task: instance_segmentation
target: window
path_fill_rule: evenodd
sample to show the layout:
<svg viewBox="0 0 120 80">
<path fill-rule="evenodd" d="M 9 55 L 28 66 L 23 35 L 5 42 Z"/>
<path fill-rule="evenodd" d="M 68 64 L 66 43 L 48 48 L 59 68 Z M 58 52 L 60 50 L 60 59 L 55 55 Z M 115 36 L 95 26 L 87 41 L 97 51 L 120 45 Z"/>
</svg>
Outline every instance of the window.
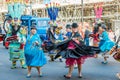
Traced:
<svg viewBox="0 0 120 80">
<path fill-rule="evenodd" d="M 37 25 L 38 28 L 43 27 L 47 27 L 48 25 L 48 21 L 38 21 L 38 27 Z"/>
</svg>

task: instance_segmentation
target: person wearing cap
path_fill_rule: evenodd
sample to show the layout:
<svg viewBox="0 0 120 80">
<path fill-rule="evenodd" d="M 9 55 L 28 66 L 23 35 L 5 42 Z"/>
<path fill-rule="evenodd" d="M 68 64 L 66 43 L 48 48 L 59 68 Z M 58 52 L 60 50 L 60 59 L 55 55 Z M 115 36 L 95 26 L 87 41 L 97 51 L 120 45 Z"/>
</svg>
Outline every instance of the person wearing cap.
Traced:
<svg viewBox="0 0 120 80">
<path fill-rule="evenodd" d="M 57 26 L 57 29 L 56 27 L 54 35 L 55 39 L 55 43 L 62 42 L 63 40 L 63 36 L 61 30 L 62 32 L 62 26 Z M 59 57 L 59 61 L 62 62 L 63 62 L 62 57 Z M 53 52 L 56 53 L 56 51 Z"/>
<path fill-rule="evenodd" d="M 46 64 L 47 61 L 42 49 L 41 46 L 42 43 L 39 36 L 36 32 L 36 28 L 34 25 L 32 28 L 31 26 L 31 31 L 30 35 L 27 36 L 27 40 L 24 48 L 25 53 L 26 63 L 28 70 L 27 78 L 30 78 L 31 76 L 31 71 L 32 67 L 35 67 L 36 68 L 38 72 L 38 76 L 41 77 L 42 76 L 41 71 L 42 70 L 40 70 L 42 66 Z"/>
<path fill-rule="evenodd" d="M 72 28 L 70 24 L 67 24 L 66 27 L 66 33 L 64 37 L 65 40 L 70 38 L 72 34 L 71 28 Z"/>
<path fill-rule="evenodd" d="M 54 38 L 55 30 L 57 27 L 57 25 L 51 24 L 50 23 L 50 28 L 48 28 L 47 33 L 48 40 L 52 41 L 50 42 L 55 42 L 55 36 Z"/>
<path fill-rule="evenodd" d="M 72 28 L 70 24 L 67 24 L 66 27 L 66 33 L 64 37 L 63 35 L 64 39 L 65 40 L 70 39 L 70 38 L 72 34 L 72 29 L 71 31 Z M 67 65 L 64 67 L 68 68 L 70 66 Z"/>
<path fill-rule="evenodd" d="M 55 38 L 54 33 L 55 35 L 55 30 L 57 27 L 57 25 L 55 24 L 50 24 L 50 28 L 48 28 L 47 33 L 48 43 L 55 43 Z M 54 55 L 52 51 L 48 52 L 49 54 L 50 60 L 48 61 L 54 61 Z"/>
<path fill-rule="evenodd" d="M 54 24 L 50 24 L 50 27 L 47 32 L 47 36 L 49 41 L 53 43 L 56 43 L 63 40 L 63 35 L 62 37 L 61 31 L 62 27 L 60 26 L 59 28 L 58 26 L 55 22 Z M 54 61 L 54 56 L 56 52 L 55 51 L 51 51 L 49 52 L 50 60 L 48 61 Z M 59 58 L 60 62 L 63 62 L 61 57 Z"/>
<path fill-rule="evenodd" d="M 100 49 L 103 54 L 104 60 L 102 63 L 105 64 L 109 63 L 107 61 L 108 56 L 105 54 L 110 50 L 112 50 L 110 49 L 114 46 L 114 42 L 112 42 L 109 38 L 108 34 L 106 30 L 106 25 L 105 24 L 101 24 L 100 26 L 99 24 L 99 45 Z"/>
<path fill-rule="evenodd" d="M 63 39 L 62 30 L 62 26 L 58 26 L 55 30 L 54 37 L 55 35 L 56 42 L 64 40 Z"/>
</svg>

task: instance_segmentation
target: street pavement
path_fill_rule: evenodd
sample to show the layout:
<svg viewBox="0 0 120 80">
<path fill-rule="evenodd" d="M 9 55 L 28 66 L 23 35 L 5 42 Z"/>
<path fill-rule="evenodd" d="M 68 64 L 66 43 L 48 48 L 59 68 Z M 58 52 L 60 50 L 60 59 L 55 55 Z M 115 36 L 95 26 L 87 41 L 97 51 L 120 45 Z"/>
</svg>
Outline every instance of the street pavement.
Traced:
<svg viewBox="0 0 120 80">
<path fill-rule="evenodd" d="M 47 61 L 49 62 L 44 66 L 42 68 L 43 77 L 38 77 L 37 72 L 37 71 L 34 67 L 32 70 L 32 77 L 30 78 L 26 78 L 27 70 L 28 69 L 23 69 L 20 67 L 20 63 L 18 60 L 17 64 L 17 68 L 16 69 L 12 69 L 10 68 L 11 66 L 11 62 L 9 60 L 9 55 L 8 50 L 3 47 L 1 43 L 0 46 L 0 80 L 68 80 L 64 78 L 63 75 L 67 74 L 68 69 L 66 68 L 65 67 L 65 62 L 59 62 L 59 60 L 54 61 L 56 62 L 51 62 Z M 77 69 L 74 69 L 72 77 L 70 80 L 120 80 L 116 77 L 116 73 L 119 72 L 120 72 L 120 63 L 116 61 L 111 57 L 113 56 L 110 56 L 109 61 L 109 63 L 107 64 L 101 64 L 101 62 L 103 59 L 100 55 L 97 59 L 93 58 L 90 58 L 86 59 L 85 64 L 84 62 L 82 70 L 83 78 L 81 78 L 81 79 L 76 76 L 78 76 L 77 73 Z M 49 59 L 49 57 L 47 56 L 48 61 Z M 45 54 L 47 55 L 47 53 Z"/>
</svg>

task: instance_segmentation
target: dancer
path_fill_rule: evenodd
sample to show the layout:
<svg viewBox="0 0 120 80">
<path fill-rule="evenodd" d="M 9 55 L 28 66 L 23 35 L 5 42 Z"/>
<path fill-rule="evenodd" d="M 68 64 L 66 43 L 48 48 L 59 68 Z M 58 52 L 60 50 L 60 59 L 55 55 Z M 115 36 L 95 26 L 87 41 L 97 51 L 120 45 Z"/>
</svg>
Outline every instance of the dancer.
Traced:
<svg viewBox="0 0 120 80">
<path fill-rule="evenodd" d="M 18 62 L 19 60 L 23 69 L 26 69 L 25 59 L 24 52 L 24 45 L 23 45 L 26 41 L 26 37 L 22 37 L 24 34 L 19 31 L 21 30 L 19 30 L 21 26 L 20 26 L 16 24 L 14 25 L 12 25 L 11 33 L 7 33 L 10 34 L 12 34 L 6 37 L 6 42 L 7 40 L 12 42 L 9 43 L 9 47 L 10 59 L 12 62 L 12 64 L 11 69 L 15 69 L 16 67 L 17 60 Z"/>
<path fill-rule="evenodd" d="M 72 74 L 72 72 L 74 68 L 75 63 L 77 62 L 78 68 L 78 74 L 79 78 L 82 78 L 81 70 L 83 61 L 85 60 L 81 57 L 81 58 L 76 59 L 72 58 L 66 58 L 66 65 L 70 66 L 69 67 L 69 70 L 67 75 L 64 75 L 65 78 L 71 78 Z M 79 44 L 79 40 L 82 39 L 80 34 L 78 32 L 78 27 L 77 23 L 73 23 L 72 26 L 72 36 L 71 36 L 73 41 L 74 41 Z M 75 44 L 74 46 L 73 42 L 71 42 L 68 44 L 68 48 L 69 52 L 70 52 L 75 49 Z"/>
<path fill-rule="evenodd" d="M 47 32 L 48 41 L 44 44 L 46 44 L 45 48 L 47 48 L 47 45 L 49 45 L 57 43 L 62 41 L 63 40 L 63 36 L 61 32 L 62 27 L 60 25 L 60 27 L 56 25 L 58 24 L 55 23 L 53 24 L 51 24 L 50 27 Z M 49 51 L 50 60 L 48 61 L 54 61 L 54 56 L 57 52 L 57 50 L 53 50 Z M 62 62 L 63 62 L 62 59 L 62 57 L 59 57 L 59 61 Z"/>
<path fill-rule="evenodd" d="M 108 34 L 106 30 L 106 25 L 105 24 L 101 24 L 99 27 L 99 37 L 100 35 L 99 39 L 100 43 L 99 41 L 99 46 L 101 50 L 103 53 L 104 61 L 101 63 L 106 64 L 109 62 L 107 60 L 108 56 L 106 55 L 109 50 L 114 46 L 114 42 L 112 42 L 109 38 Z"/>
<path fill-rule="evenodd" d="M 70 77 L 71 79 L 73 68 L 74 70 L 74 64 L 78 63 L 77 64 L 78 68 L 78 77 L 81 78 L 82 78 L 82 72 L 81 74 L 82 64 L 83 64 L 85 60 L 88 56 L 91 57 L 95 54 L 93 53 L 97 51 L 94 51 L 95 50 L 91 48 L 93 47 L 89 47 L 87 46 L 83 43 L 81 35 L 78 33 L 78 27 L 77 23 L 73 23 L 72 26 L 72 32 L 71 39 L 69 39 L 62 43 L 59 43 L 57 46 L 58 49 L 62 51 L 58 53 L 55 57 L 56 59 L 59 55 L 63 55 L 61 56 L 66 59 L 66 65 L 70 66 L 69 67 L 69 70 L 67 75 L 64 75 L 64 77 L 69 79 Z M 97 50 L 97 48 L 95 49 Z"/>
<path fill-rule="evenodd" d="M 88 57 L 93 57 L 93 55 L 100 52 L 100 49 L 98 47 L 86 46 L 83 41 L 80 34 L 78 32 L 78 27 L 77 23 L 73 23 L 72 26 L 72 34 L 70 38 L 64 41 L 60 42 L 56 44 L 54 44 L 54 48 L 51 50 L 55 50 L 55 49 L 59 50 L 56 55 L 55 58 L 55 59 L 59 57 L 60 56 L 61 56 L 66 59 L 66 65 L 70 66 L 69 67 L 69 72 L 65 75 L 64 76 L 65 78 L 70 79 L 72 75 L 72 72 L 74 68 L 74 64 L 76 64 L 77 62 L 78 68 L 78 77 L 81 78 L 82 78 L 81 70 L 82 68 L 82 64 L 83 64 L 85 59 Z"/>
<path fill-rule="evenodd" d="M 98 47 L 99 41 L 99 33 L 98 32 L 99 28 L 97 24 L 95 24 L 93 29 L 93 33 L 89 35 L 89 36 L 93 38 L 93 45 L 94 47 Z M 98 54 L 97 54 L 93 56 L 96 58 L 98 58 Z"/>
<path fill-rule="evenodd" d="M 55 43 L 55 39 L 56 39 L 54 35 L 55 34 L 55 30 L 57 27 L 57 25 L 55 24 L 50 24 L 50 27 L 47 32 L 48 41 L 44 43 L 45 45 L 46 43 L 45 48 L 47 48 L 47 45 L 49 45 Z M 49 51 L 50 60 L 48 61 L 54 61 L 54 55 L 53 51 Z M 49 49 L 46 49 L 46 51 L 47 50 Z"/>
<path fill-rule="evenodd" d="M 41 47 L 41 43 L 42 43 L 39 36 L 36 32 L 36 29 L 34 25 L 32 28 L 31 26 L 31 33 L 32 34 L 28 35 L 27 40 L 25 46 L 25 53 L 26 63 L 28 70 L 27 78 L 30 78 L 31 76 L 31 71 L 32 67 L 35 67 L 36 68 L 38 72 L 38 76 L 42 77 L 40 76 L 42 76 L 41 71 L 42 70 L 40 70 L 42 66 L 46 64 L 47 60 L 46 62 L 46 58 Z"/>
<path fill-rule="evenodd" d="M 54 33 L 55 39 L 55 43 L 57 43 L 63 41 L 63 37 L 62 32 L 61 33 L 62 28 L 63 27 L 59 26 L 55 29 L 55 35 Z M 62 62 L 63 62 L 62 57 L 59 57 L 59 61 Z M 56 53 L 55 52 L 55 54 L 56 54 Z"/>
<path fill-rule="evenodd" d="M 21 0 L 6 0 L 8 9 L 8 13 L 4 22 L 4 26 L 3 27 L 5 31 L 7 34 L 6 33 L 5 44 L 6 48 L 9 48 L 10 58 L 10 59 L 12 62 L 12 67 L 11 67 L 12 69 L 16 68 L 16 63 L 19 59 L 20 60 L 22 68 L 26 68 L 25 62 L 24 51 L 24 45 L 23 45 L 25 42 L 26 37 L 24 40 L 21 41 L 21 39 L 23 39 L 23 37 L 20 37 L 24 35 L 20 32 L 21 24 L 20 19 L 21 21 L 21 16 L 23 15 L 25 7 L 24 2 L 24 0 L 22 4 L 20 1 Z M 8 22 L 8 26 L 5 25 L 6 21 Z"/>
</svg>

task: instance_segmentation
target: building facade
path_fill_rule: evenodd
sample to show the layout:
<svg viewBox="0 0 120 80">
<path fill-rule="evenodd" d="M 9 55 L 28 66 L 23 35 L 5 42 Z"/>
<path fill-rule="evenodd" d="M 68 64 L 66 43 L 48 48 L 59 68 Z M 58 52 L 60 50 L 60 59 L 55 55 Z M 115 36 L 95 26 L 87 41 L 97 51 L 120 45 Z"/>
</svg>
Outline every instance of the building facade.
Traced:
<svg viewBox="0 0 120 80">
<path fill-rule="evenodd" d="M 81 0 L 58 0 L 59 4 L 60 2 L 60 7 L 58 16 L 57 21 L 64 22 L 81 22 L 83 18 L 84 23 L 85 22 L 89 22 L 91 24 L 95 22 L 95 18 L 94 5 L 97 3 L 103 2 L 102 8 L 103 6 L 102 20 L 106 22 L 108 26 L 112 26 L 112 24 L 113 24 L 115 20 L 119 20 L 120 18 L 120 0 L 83 0 L 83 6 L 82 5 L 81 2 Z M 31 8 L 27 11 L 31 11 L 29 10 L 32 9 L 32 15 L 35 15 L 39 17 L 48 17 L 48 16 L 45 4 L 45 0 L 33 0 L 35 1 L 31 0 L 31 1 L 29 0 L 29 5 L 31 5 Z M 7 7 L 5 1 L 6 0 L 4 0 L 0 2 L 1 3 L 0 6 L 4 6 L 5 7 L 0 7 L 0 20 L 2 21 L 4 18 L 3 17 L 6 12 L 7 14 Z M 53 1 L 57 1 L 55 0 L 50 0 Z M 82 11 L 82 7 L 83 7 L 83 11 L 83 12 Z M 82 17 L 82 13 L 83 13 L 83 15 Z"/>
</svg>

